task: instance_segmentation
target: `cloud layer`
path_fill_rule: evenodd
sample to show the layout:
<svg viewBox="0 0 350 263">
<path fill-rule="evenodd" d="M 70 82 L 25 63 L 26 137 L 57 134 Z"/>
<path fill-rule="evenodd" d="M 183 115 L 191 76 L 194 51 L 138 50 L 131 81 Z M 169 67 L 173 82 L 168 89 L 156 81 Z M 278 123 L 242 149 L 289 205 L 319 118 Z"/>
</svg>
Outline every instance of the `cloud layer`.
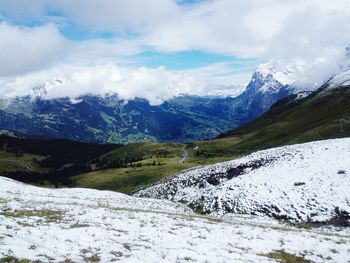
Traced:
<svg viewBox="0 0 350 263">
<path fill-rule="evenodd" d="M 193 77 L 186 74 L 174 73 L 167 71 L 162 67 L 154 69 L 144 68 L 131 69 L 126 67 L 120 67 L 114 64 L 110 63 L 108 64 L 101 64 L 93 66 L 61 65 L 49 70 L 44 70 L 14 78 L 2 78 L 0 82 L 3 92 L 9 98 L 26 95 L 43 95 L 45 99 L 64 97 L 69 97 L 74 99 L 86 94 L 99 95 L 106 95 L 117 94 L 122 99 L 133 99 L 137 97 L 141 97 L 149 100 L 151 104 L 159 104 L 166 100 L 184 93 L 204 95 L 206 94 L 203 83 L 196 82 Z"/>
</svg>

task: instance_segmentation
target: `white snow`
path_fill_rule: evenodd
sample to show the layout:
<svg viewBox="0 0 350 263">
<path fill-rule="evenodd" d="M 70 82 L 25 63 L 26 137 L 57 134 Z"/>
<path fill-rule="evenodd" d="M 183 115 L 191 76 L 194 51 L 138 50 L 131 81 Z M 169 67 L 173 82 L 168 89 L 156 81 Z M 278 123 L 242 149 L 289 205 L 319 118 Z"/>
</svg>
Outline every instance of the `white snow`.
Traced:
<svg viewBox="0 0 350 263">
<path fill-rule="evenodd" d="M 300 100 L 305 98 L 309 96 L 311 93 L 310 91 L 302 91 L 298 92 L 294 95 L 296 95 L 296 100 Z"/>
<path fill-rule="evenodd" d="M 273 83 L 273 79 L 279 83 L 283 86 L 293 84 L 297 80 L 298 76 L 304 70 L 305 66 L 301 61 L 289 61 L 289 62 L 273 59 L 266 63 L 258 65 L 255 73 L 259 75 L 263 79 L 267 82 L 259 89 L 263 92 L 266 92 L 272 89 L 277 85 Z"/>
<path fill-rule="evenodd" d="M 61 190 L 45 189 L 26 185 L 0 176 L 0 258 L 7 256 L 47 262 L 110 262 L 114 261 L 129 262 L 273 262 L 265 255 L 279 249 L 318 262 L 345 262 L 350 260 L 349 251 L 350 236 L 345 232 L 332 233 L 313 230 L 297 229 L 267 221 L 251 220 L 244 218 L 218 218 L 195 215 L 180 204 L 162 200 L 141 199 L 112 192 L 83 189 L 65 189 Z M 43 211 L 49 211 L 54 217 L 39 215 Z"/>
<path fill-rule="evenodd" d="M 186 204 L 192 207 L 200 207 L 203 211 L 213 215 L 221 215 L 227 213 L 266 215 L 278 218 L 286 218 L 295 222 L 326 222 L 338 216 L 341 211 L 350 214 L 350 138 L 314 142 L 277 148 L 256 152 L 246 157 L 240 159 L 186 171 L 164 182 L 138 192 L 137 196 L 168 199 Z M 239 167 L 242 172 L 228 179 L 228 174 Z"/>
<path fill-rule="evenodd" d="M 350 84 L 350 70 L 348 70 L 342 73 L 337 75 L 331 79 L 328 83 L 329 84 L 328 89 L 336 88 L 338 87 L 349 86 Z"/>
</svg>

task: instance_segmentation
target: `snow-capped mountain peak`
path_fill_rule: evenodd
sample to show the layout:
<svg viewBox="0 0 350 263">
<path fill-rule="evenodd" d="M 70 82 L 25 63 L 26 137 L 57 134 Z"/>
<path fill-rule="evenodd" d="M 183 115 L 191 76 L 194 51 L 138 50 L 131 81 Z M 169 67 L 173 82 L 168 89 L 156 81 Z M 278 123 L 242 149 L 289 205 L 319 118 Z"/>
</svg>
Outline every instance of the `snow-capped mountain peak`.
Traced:
<svg viewBox="0 0 350 263">
<path fill-rule="evenodd" d="M 305 67 L 303 62 L 294 60 L 292 61 L 288 61 L 273 59 L 266 63 L 258 66 L 245 90 L 238 98 L 241 111 L 246 113 L 246 122 L 254 119 L 266 111 L 274 104 L 281 99 L 296 92 L 296 88 L 291 85 L 298 79 L 298 77 L 303 71 Z"/>
<path fill-rule="evenodd" d="M 276 81 L 284 86 L 293 84 L 297 79 L 298 74 L 302 72 L 305 66 L 303 62 L 294 60 L 289 62 L 273 59 L 268 62 L 263 64 L 258 65 L 256 70 L 254 74 L 256 78 L 257 76 L 262 81 L 267 82 L 259 89 L 262 91 L 267 91 L 272 88 L 275 89 L 277 85 L 273 85 Z"/>
</svg>

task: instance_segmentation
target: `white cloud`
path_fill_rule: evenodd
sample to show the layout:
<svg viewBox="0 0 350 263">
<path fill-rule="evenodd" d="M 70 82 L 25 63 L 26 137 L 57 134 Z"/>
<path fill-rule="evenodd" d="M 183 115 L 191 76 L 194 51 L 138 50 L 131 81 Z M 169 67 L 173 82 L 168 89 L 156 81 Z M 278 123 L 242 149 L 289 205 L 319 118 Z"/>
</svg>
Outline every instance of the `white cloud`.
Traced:
<svg viewBox="0 0 350 263">
<path fill-rule="evenodd" d="M 252 69 L 256 63 L 255 61 L 241 61 L 239 62 L 224 62 L 212 64 L 202 67 L 187 70 L 179 71 L 178 72 L 184 73 L 194 77 L 195 79 L 200 80 L 205 84 L 204 92 L 209 95 L 214 95 L 233 96 L 237 95 L 243 91 L 246 85 L 249 81 L 251 77 L 252 73 Z"/>
<path fill-rule="evenodd" d="M 0 23 L 0 76 L 16 75 L 39 69 L 44 68 L 50 65 L 54 62 L 59 59 L 61 60 L 67 51 L 68 42 L 64 39 L 53 25 L 48 25 L 40 27 L 31 28 L 27 28 L 9 25 L 4 23 Z"/>
<path fill-rule="evenodd" d="M 174 0 L 149 0 L 145 1 L 133 0 L 87 0 L 52 0 L 51 6 L 62 11 L 67 17 L 75 22 L 106 30 L 115 30 L 131 29 L 139 31 L 146 27 L 157 24 L 162 21 L 165 21 L 177 15 L 179 9 Z"/>
<path fill-rule="evenodd" d="M 348 22 L 350 17 L 350 11 L 349 0 L 334 0 L 330 1 L 322 0 L 287 0 L 283 1 L 277 0 L 234 0 L 218 0 L 205 2 L 182 12 L 176 19 L 165 21 L 147 35 L 146 40 L 150 45 L 165 51 L 176 51 L 192 49 L 197 49 L 229 54 L 240 57 L 300 56 L 317 53 L 321 56 L 330 50 L 344 46 L 344 42 L 349 42 L 350 27 Z"/>
<path fill-rule="evenodd" d="M 31 1 L 23 0 L 16 0 L 8 1 L 0 0 L 0 9 L 6 18 L 11 19 L 21 15 L 24 17 L 36 15 L 39 20 L 46 16 L 49 10 L 61 13 L 68 22 L 72 22 L 92 30 L 109 30 L 122 35 L 126 31 L 137 35 L 140 45 L 148 45 L 159 50 L 169 52 L 197 49 L 212 52 L 229 54 L 238 57 L 251 57 L 290 56 L 304 56 L 304 54 L 327 53 L 332 49 L 343 47 L 345 42 L 349 42 L 350 28 L 349 24 L 350 10 L 350 2 L 346 0 L 229 0 L 202 1 L 189 6 L 183 5 L 179 6 L 175 0 L 149 0 L 145 1 L 133 0 L 126 1 L 122 0 L 35 0 Z"/>
<path fill-rule="evenodd" d="M 99 95 L 118 94 L 119 97 L 127 100 L 139 97 L 149 100 L 151 104 L 159 104 L 166 100 L 184 93 L 189 94 L 204 94 L 204 88 L 202 84 L 189 75 L 170 72 L 161 67 L 155 69 L 143 68 L 133 69 L 119 66 L 111 63 L 86 67 L 74 65 L 61 65 L 48 70 L 44 70 L 14 78 L 1 78 L 0 83 L 2 90 L 2 96 L 10 98 L 16 96 L 33 95 L 32 87 L 41 87 L 45 88 L 47 92 L 45 98 L 69 97 L 74 99 L 87 94 Z"/>
<path fill-rule="evenodd" d="M 337 52 L 339 53 L 334 53 L 332 57 L 326 58 L 321 58 L 313 62 L 308 64 L 308 68 L 303 72 L 299 74 L 297 79 L 293 86 L 303 90 L 313 90 L 319 87 L 335 75 L 336 75 L 349 69 L 350 67 L 350 57 L 346 56 L 345 52 Z"/>
<path fill-rule="evenodd" d="M 4 0 L 0 0 L 0 12 L 8 19 L 22 20 L 28 18 L 36 18 L 40 20 L 46 20 L 48 11 L 53 11 L 64 16 L 69 21 L 91 27 L 90 29 L 96 29 L 116 31 L 127 29 L 140 31 L 145 27 L 158 24 L 160 21 L 164 21 L 178 14 L 179 8 L 175 0 L 149 0 L 145 1 L 135 0 L 48 0 L 14 0 L 8 1 Z"/>
</svg>

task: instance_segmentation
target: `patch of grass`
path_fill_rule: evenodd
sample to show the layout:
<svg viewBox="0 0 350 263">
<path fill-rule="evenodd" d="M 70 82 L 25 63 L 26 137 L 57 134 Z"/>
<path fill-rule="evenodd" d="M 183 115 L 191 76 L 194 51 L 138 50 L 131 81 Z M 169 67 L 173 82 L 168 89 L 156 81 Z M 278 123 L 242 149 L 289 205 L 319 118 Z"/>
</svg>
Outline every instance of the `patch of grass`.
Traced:
<svg viewBox="0 0 350 263">
<path fill-rule="evenodd" d="M 186 163 L 175 164 L 170 165 L 154 166 L 147 166 L 127 168 L 112 169 L 96 171 L 90 173 L 84 174 L 74 177 L 75 182 L 77 187 L 82 187 L 98 189 L 103 190 L 112 190 L 125 193 L 130 193 L 137 189 L 141 187 L 155 182 L 176 172 L 192 167 L 193 165 Z"/>
<path fill-rule="evenodd" d="M 310 263 L 313 261 L 307 260 L 305 258 L 288 253 L 284 251 L 274 251 L 276 252 L 271 252 L 267 254 L 264 255 L 272 259 L 279 260 L 280 262 L 289 263 Z"/>
<path fill-rule="evenodd" d="M 210 217 L 205 218 L 209 221 L 208 222 L 216 224 L 218 223 L 222 223 L 225 222 L 224 219 L 220 218 Z"/>
<path fill-rule="evenodd" d="M 131 247 L 130 244 L 126 243 L 124 243 L 122 244 L 124 248 L 130 251 L 131 251 Z"/>
<path fill-rule="evenodd" d="M 24 223 L 26 222 L 17 221 L 17 224 L 24 227 L 34 227 L 34 225 L 32 224 Z"/>
<path fill-rule="evenodd" d="M 64 214 L 60 211 L 55 211 L 46 209 L 42 209 L 40 210 L 23 210 L 5 211 L 0 213 L 0 215 L 7 217 L 23 218 L 30 217 L 36 217 L 45 218 L 46 221 L 51 222 L 59 222 L 62 218 L 62 214 Z"/>
<path fill-rule="evenodd" d="M 99 255 L 94 253 L 87 249 L 82 249 L 81 251 L 82 255 L 81 255 L 84 260 L 84 262 L 89 262 L 91 263 L 100 262 L 100 260 L 101 260 Z"/>
<path fill-rule="evenodd" d="M 89 227 L 89 225 L 88 224 L 84 224 L 76 223 L 72 225 L 71 224 L 70 228 L 78 228 Z"/>
<path fill-rule="evenodd" d="M 42 263 L 42 261 L 38 260 L 33 261 L 28 259 L 20 259 L 16 257 L 8 255 L 9 256 L 6 256 L 2 258 L 0 258 L 0 263 Z"/>
<path fill-rule="evenodd" d="M 92 262 L 90 263 L 96 262 L 100 262 L 100 257 L 96 254 L 94 254 L 90 256 L 83 256 L 85 262 Z"/>
<path fill-rule="evenodd" d="M 30 154 L 23 154 L 19 156 L 13 153 L 10 153 L 0 150 L 0 170 L 3 171 L 22 171 L 26 172 L 43 171 L 47 171 L 47 169 L 41 167 L 37 164 L 37 160 L 38 162 L 46 157 L 38 155 Z"/>
<path fill-rule="evenodd" d="M 291 226 L 302 229 L 310 229 L 312 228 L 311 224 L 307 223 L 296 223 L 298 224 L 293 223 L 289 223 Z"/>
<path fill-rule="evenodd" d="M 188 162 L 194 162 L 200 164 L 207 164 L 229 160 L 236 158 L 243 155 L 247 152 L 246 150 L 236 149 L 235 146 L 242 140 L 238 137 L 231 137 L 227 138 L 221 138 L 213 140 L 203 141 L 197 141 L 192 143 L 193 148 L 188 150 L 191 152 Z"/>
<path fill-rule="evenodd" d="M 113 251 L 109 253 L 111 253 L 111 254 L 118 258 L 123 256 L 123 253 L 118 251 Z"/>
<path fill-rule="evenodd" d="M 28 248 L 31 250 L 35 250 L 37 247 L 34 245 L 32 245 Z"/>
<path fill-rule="evenodd" d="M 337 244 L 347 244 L 347 241 L 343 239 L 339 239 L 341 240 L 337 240 L 336 243 Z"/>
</svg>

